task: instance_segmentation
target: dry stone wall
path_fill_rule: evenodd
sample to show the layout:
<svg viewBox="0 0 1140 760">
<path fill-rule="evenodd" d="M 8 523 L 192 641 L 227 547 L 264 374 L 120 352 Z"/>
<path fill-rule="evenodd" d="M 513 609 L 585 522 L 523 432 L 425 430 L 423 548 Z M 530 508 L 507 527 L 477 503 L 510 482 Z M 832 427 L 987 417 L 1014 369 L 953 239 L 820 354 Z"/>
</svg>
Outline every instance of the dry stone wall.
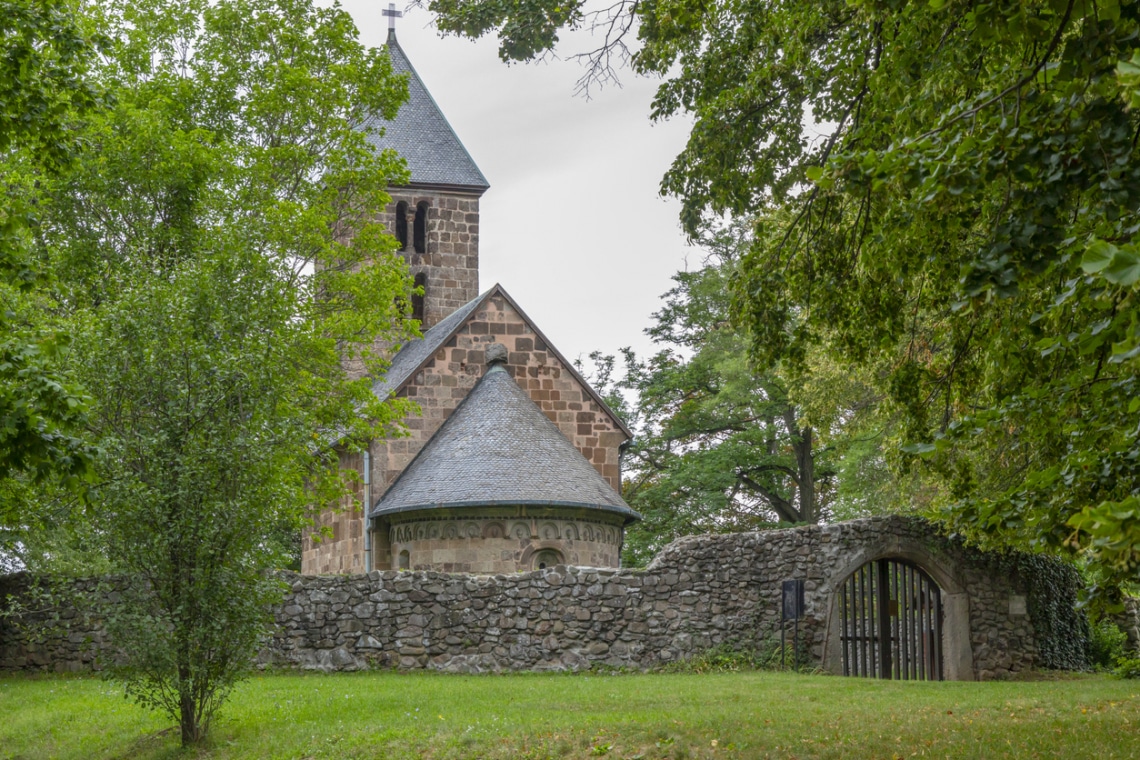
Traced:
<svg viewBox="0 0 1140 760">
<path fill-rule="evenodd" d="M 672 544 L 645 570 L 605 570 L 561 566 L 537 572 L 488 576 L 426 572 L 380 572 L 351 576 L 287 576 L 288 592 L 275 614 L 276 626 L 258 660 L 267 665 L 324 670 L 354 670 L 375 667 L 459 672 L 573 670 L 600 666 L 643 669 L 667 665 L 719 645 L 754 649 L 779 637 L 781 581 L 798 578 L 805 580 L 806 613 L 799 630 L 811 662 L 834 671 L 838 649 L 835 590 L 863 562 L 890 555 L 918 563 L 938 582 L 946 598 L 945 651 L 948 675 L 959 678 L 1001 678 L 1040 665 L 1034 624 L 1025 597 L 1029 585 L 996 556 L 979 553 L 936 535 L 926 523 L 902 518 L 877 518 L 831 525 L 743 534 L 684 538 Z M 84 643 L 100 642 L 98 631 L 69 630 L 47 642 L 29 643 L 8 621 L 0 632 L 0 669 L 68 669 L 95 667 L 97 658 L 78 654 Z"/>
</svg>

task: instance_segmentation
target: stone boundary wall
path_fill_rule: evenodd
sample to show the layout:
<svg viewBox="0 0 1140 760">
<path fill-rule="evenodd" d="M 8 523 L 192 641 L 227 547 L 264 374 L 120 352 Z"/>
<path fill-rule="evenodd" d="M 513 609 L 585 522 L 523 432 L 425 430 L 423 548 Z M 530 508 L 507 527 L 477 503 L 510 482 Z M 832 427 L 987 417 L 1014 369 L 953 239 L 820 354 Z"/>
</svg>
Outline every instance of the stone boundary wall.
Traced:
<svg viewBox="0 0 1140 760">
<path fill-rule="evenodd" d="M 574 670 L 598 667 L 645 669 L 667 665 L 719 645 L 750 648 L 778 639 L 782 580 L 805 579 L 806 613 L 799 630 L 813 663 L 834 671 L 839 658 L 836 589 L 862 563 L 882 557 L 900 557 L 917 563 L 938 582 L 946 598 L 945 649 L 948 676 L 966 679 L 999 679 L 1040 665 L 1026 583 L 995 555 L 984 554 L 938 536 L 928 524 L 911 518 L 889 517 L 765 532 L 682 538 L 669 546 L 645 570 L 604 570 L 565 566 L 527 573 L 487 576 L 425 572 L 380 572 L 350 576 L 284 576 L 290 588 L 275 614 L 276 627 L 258 659 L 265 665 L 332 671 L 378 667 L 459 672 Z M 111 655 L 95 615 L 70 611 L 60 617 L 71 624 L 39 641 L 31 641 L 10 621 L 0 621 L 0 670 L 79 670 L 99 667 L 100 659 Z"/>
</svg>

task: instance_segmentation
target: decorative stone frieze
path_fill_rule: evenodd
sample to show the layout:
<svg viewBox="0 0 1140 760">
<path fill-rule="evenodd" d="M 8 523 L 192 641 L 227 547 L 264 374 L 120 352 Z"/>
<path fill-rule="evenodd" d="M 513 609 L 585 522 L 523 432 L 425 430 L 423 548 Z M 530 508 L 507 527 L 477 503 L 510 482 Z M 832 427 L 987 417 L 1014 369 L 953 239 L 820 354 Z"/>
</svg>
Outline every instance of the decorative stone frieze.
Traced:
<svg viewBox="0 0 1140 760">
<path fill-rule="evenodd" d="M 402 553 L 406 552 L 407 568 L 415 570 L 438 569 L 445 571 L 483 574 L 512 573 L 522 570 L 540 569 L 540 565 L 566 564 L 613 568 L 620 564 L 623 530 L 620 520 L 607 522 L 594 518 L 571 519 L 563 515 L 553 516 L 541 514 L 557 510 L 531 509 L 538 514 L 526 515 L 527 509 L 500 508 L 497 512 L 427 517 L 428 512 L 390 525 L 388 536 L 391 556 L 397 558 L 396 567 Z"/>
</svg>

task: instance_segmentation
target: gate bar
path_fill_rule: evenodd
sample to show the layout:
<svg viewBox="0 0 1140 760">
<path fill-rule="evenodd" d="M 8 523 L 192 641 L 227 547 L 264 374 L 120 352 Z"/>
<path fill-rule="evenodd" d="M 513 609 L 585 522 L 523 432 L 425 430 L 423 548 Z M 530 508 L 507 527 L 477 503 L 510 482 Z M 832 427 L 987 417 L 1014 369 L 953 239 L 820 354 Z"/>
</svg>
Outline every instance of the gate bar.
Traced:
<svg viewBox="0 0 1140 760">
<path fill-rule="evenodd" d="M 879 635 L 878 639 L 879 661 L 879 677 L 883 679 L 890 679 L 892 675 L 892 666 L 890 632 L 891 626 L 889 604 L 890 597 L 889 590 L 889 563 L 886 559 L 882 559 L 877 562 L 878 579 L 876 584 L 877 596 L 878 622 Z"/>
</svg>

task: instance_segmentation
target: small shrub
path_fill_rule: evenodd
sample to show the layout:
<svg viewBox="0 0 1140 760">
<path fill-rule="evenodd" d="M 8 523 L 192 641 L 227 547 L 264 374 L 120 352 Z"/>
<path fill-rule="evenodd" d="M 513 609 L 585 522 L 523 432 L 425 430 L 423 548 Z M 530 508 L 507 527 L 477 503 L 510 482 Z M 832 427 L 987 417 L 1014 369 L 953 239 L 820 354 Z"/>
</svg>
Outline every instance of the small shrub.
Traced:
<svg viewBox="0 0 1140 760">
<path fill-rule="evenodd" d="M 677 663 L 687 671 L 697 673 L 737 672 L 757 669 L 757 652 L 735 649 L 729 645 L 722 644 L 697 654 L 682 663 Z"/>
<path fill-rule="evenodd" d="M 1127 648 L 1127 634 L 1109 619 L 1102 619 L 1090 627 L 1090 659 L 1094 668 L 1099 671 L 1110 671 L 1119 677 L 1129 679 L 1140 678 L 1140 657 L 1131 656 Z"/>
<path fill-rule="evenodd" d="M 782 669 L 801 672 L 812 672 L 806 646 L 801 642 L 797 655 L 790 640 L 785 643 L 783 649 L 778 638 L 765 638 L 757 647 L 749 647 L 729 642 L 701 651 L 686 659 L 672 663 L 664 668 L 665 672 L 702 673 L 715 673 L 749 671 L 778 671 Z"/>
<path fill-rule="evenodd" d="M 1125 659 L 1126 652 L 1127 636 L 1116 624 L 1109 620 L 1102 619 L 1090 628 L 1090 660 L 1093 667 L 1097 670 L 1110 670 L 1116 667 L 1119 661 Z"/>
<path fill-rule="evenodd" d="M 1116 660 L 1116 666 L 1114 670 L 1114 674 L 1121 678 L 1130 679 L 1136 679 L 1140 678 L 1140 657 L 1130 657 L 1122 656 Z"/>
</svg>

